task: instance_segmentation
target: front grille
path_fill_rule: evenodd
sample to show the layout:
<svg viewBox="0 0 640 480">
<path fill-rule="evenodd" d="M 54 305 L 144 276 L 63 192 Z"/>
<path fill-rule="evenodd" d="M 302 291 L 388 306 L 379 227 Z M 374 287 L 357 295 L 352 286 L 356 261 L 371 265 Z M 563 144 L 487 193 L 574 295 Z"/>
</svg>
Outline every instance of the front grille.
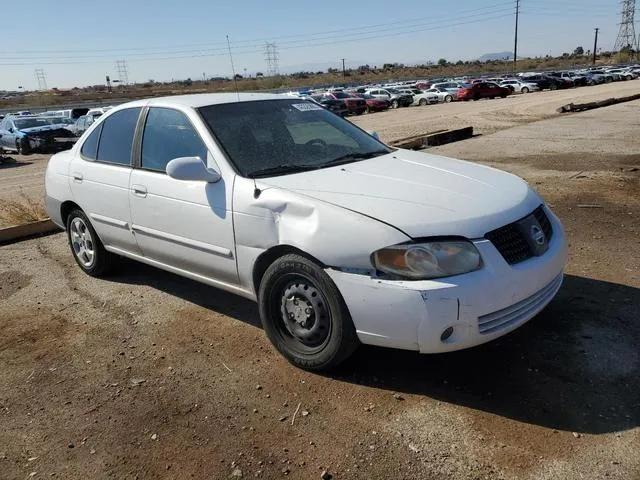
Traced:
<svg viewBox="0 0 640 480">
<path fill-rule="evenodd" d="M 533 257 L 535 253 L 526 237 L 519 226 L 520 220 L 499 228 L 486 234 L 485 238 L 491 241 L 507 262 L 512 265 L 525 261 Z M 544 210 L 543 206 L 539 206 L 532 214 L 525 217 L 534 216 L 543 231 L 548 243 L 551 238 L 553 233 L 551 224 Z"/>
</svg>

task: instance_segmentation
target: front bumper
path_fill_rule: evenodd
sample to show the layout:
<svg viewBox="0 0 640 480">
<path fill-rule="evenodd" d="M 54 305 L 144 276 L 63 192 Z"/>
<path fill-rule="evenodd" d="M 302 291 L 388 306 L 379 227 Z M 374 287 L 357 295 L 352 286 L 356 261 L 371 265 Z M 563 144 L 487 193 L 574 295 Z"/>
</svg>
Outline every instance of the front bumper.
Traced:
<svg viewBox="0 0 640 480">
<path fill-rule="evenodd" d="M 488 342 L 516 329 L 538 314 L 553 298 L 561 286 L 563 271 L 567 256 L 567 248 L 563 228 L 558 219 L 547 209 L 554 233 L 546 253 L 515 265 L 509 265 L 489 240 L 473 241 L 483 257 L 484 265 L 480 271 L 443 279 L 419 281 L 389 281 L 332 269 L 326 270 L 341 292 L 348 307 L 360 340 L 366 344 L 420 351 L 422 353 L 437 353 L 458 350 Z M 453 326 L 453 334 L 445 340 L 441 340 L 442 332 Z"/>
</svg>

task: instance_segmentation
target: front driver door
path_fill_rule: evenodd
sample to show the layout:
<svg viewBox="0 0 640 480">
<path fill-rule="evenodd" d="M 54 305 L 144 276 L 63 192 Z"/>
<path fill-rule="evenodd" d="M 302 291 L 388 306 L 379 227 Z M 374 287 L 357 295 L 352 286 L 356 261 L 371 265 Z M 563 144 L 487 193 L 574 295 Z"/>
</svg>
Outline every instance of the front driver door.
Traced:
<svg viewBox="0 0 640 480">
<path fill-rule="evenodd" d="M 169 108 L 151 107 L 148 112 L 142 137 L 140 161 L 130 177 L 130 198 L 133 230 L 143 255 L 151 260 L 223 283 L 236 284 L 238 280 L 231 209 L 229 202 L 233 179 L 222 179 L 214 184 L 202 181 L 185 181 L 173 179 L 166 174 L 166 164 L 174 158 L 199 156 L 210 167 L 217 168 L 207 146 L 194 126 L 194 122 L 201 123 L 194 111 L 191 119 L 182 111 Z M 202 124 L 201 131 L 206 131 Z"/>
</svg>

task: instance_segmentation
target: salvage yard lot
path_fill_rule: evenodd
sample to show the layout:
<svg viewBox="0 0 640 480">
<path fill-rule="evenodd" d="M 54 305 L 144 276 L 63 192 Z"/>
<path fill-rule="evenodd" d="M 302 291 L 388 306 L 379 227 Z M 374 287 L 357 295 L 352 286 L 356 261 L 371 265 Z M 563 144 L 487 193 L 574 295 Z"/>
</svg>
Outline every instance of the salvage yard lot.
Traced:
<svg viewBox="0 0 640 480">
<path fill-rule="evenodd" d="M 336 479 L 372 478 L 443 479 L 521 479 L 640 478 L 640 101 L 553 119 L 555 108 L 570 101 L 591 100 L 637 93 L 640 81 L 581 90 L 543 93 L 500 100 L 400 110 L 353 119 L 364 128 L 378 130 L 385 141 L 440 128 L 473 125 L 483 136 L 428 151 L 468 159 L 514 172 L 533 184 L 564 222 L 571 248 L 565 284 L 549 308 L 525 326 L 494 343 L 463 352 L 432 356 L 368 347 L 360 349 L 352 360 L 330 375 L 311 374 L 292 367 L 272 349 L 261 330 L 256 307 L 244 299 L 141 265 L 124 260 L 116 273 L 103 281 L 87 277 L 75 266 L 63 233 L 0 247 L 0 472 L 10 478 L 135 478 L 226 478 L 240 470 L 244 478 L 318 478 L 325 467 Z M 0 170 L 0 181 L 21 170 L 37 179 L 44 166 L 44 157 L 19 157 L 33 164 Z M 30 194 L 42 195 L 41 187 L 32 179 Z"/>
</svg>

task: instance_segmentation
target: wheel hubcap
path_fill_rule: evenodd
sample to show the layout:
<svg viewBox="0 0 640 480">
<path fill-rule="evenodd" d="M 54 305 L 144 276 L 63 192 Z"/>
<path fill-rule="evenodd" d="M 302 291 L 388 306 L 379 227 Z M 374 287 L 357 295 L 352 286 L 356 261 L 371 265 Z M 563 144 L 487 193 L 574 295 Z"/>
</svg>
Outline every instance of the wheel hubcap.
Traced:
<svg viewBox="0 0 640 480">
<path fill-rule="evenodd" d="M 83 219 L 76 217 L 71 221 L 70 234 L 71 242 L 74 253 L 82 265 L 89 268 L 93 265 L 95 257 L 95 251 L 94 242 L 91 233 Z"/>
<path fill-rule="evenodd" d="M 330 330 L 330 316 L 322 296 L 318 290 L 308 282 L 302 280 L 288 284 L 281 294 L 280 311 L 282 320 L 287 332 L 293 337 L 307 347 L 317 347 L 323 344 L 328 337 Z"/>
</svg>

